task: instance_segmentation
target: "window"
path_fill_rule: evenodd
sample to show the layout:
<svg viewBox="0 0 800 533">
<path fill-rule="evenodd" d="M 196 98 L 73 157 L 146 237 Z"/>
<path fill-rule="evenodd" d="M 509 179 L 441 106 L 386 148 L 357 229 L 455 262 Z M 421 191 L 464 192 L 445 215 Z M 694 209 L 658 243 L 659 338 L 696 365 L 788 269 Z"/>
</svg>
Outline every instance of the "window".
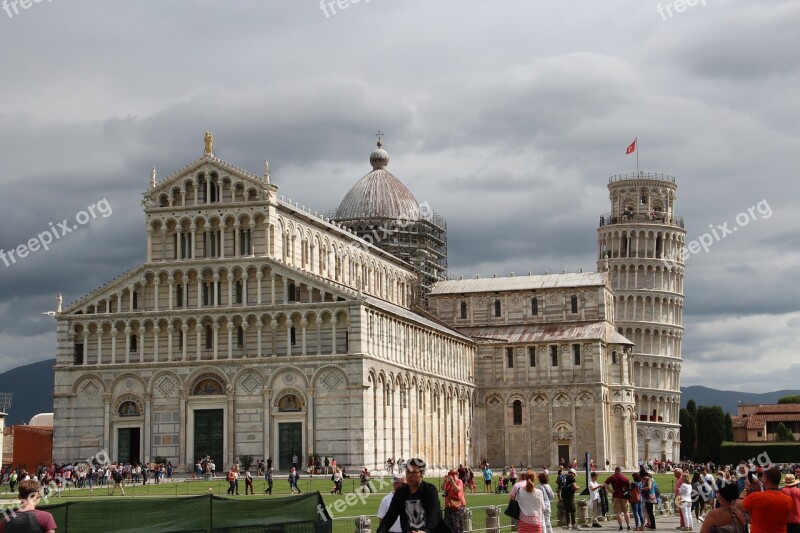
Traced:
<svg viewBox="0 0 800 533">
<path fill-rule="evenodd" d="M 535 316 L 538 315 L 538 300 L 535 296 L 531 300 L 531 314 Z"/>
<path fill-rule="evenodd" d="M 206 306 L 210 305 L 211 298 L 210 293 L 211 295 L 211 288 L 207 282 L 203 282 L 203 292 L 202 296 L 203 300 L 203 305 Z"/>
<path fill-rule="evenodd" d="M 183 289 L 183 285 L 179 283 L 176 287 L 176 307 L 182 307 L 183 305 L 183 296 L 184 292 Z"/>
<path fill-rule="evenodd" d="M 74 365 L 82 365 L 84 357 L 84 344 L 74 344 Z"/>
<path fill-rule="evenodd" d="M 296 331 L 295 327 L 291 327 L 290 330 L 290 341 L 292 346 L 296 346 Z"/>
<path fill-rule="evenodd" d="M 349 353 L 349 332 L 347 331 L 345 331 L 345 352 L 348 353 Z"/>
<path fill-rule="evenodd" d="M 574 365 L 578 367 L 581 363 L 581 348 L 580 344 L 573 344 L 572 346 L 574 358 Z"/>
<path fill-rule="evenodd" d="M 205 328 L 205 348 L 209 350 L 213 349 L 213 330 L 211 326 L 208 324 Z"/>
<path fill-rule="evenodd" d="M 494 309 L 494 316 L 496 317 L 500 317 L 501 315 L 501 302 L 499 299 L 495 300 Z"/>
<path fill-rule="evenodd" d="M 522 425 L 522 404 L 520 400 L 515 400 L 512 405 L 513 413 L 513 425 Z"/>
<path fill-rule="evenodd" d="M 612 359 L 612 364 L 616 364 L 616 351 L 612 351 L 611 355 Z"/>
<path fill-rule="evenodd" d="M 244 345 L 244 330 L 242 326 L 240 324 L 237 329 L 237 347 L 242 348 Z"/>
<path fill-rule="evenodd" d="M 536 365 L 536 348 L 534 347 L 529 347 L 528 350 L 529 362 L 529 366 L 531 367 L 535 367 Z"/>
<path fill-rule="evenodd" d="M 297 292 L 296 287 L 294 283 L 290 283 L 288 287 L 288 300 L 292 302 L 297 300 Z"/>
<path fill-rule="evenodd" d="M 242 303 L 243 293 L 243 285 L 241 280 L 237 280 L 236 282 L 235 295 L 235 302 L 236 304 L 240 304 Z"/>
<path fill-rule="evenodd" d="M 138 294 L 136 291 L 132 291 L 132 308 L 134 309 L 138 309 Z"/>
<path fill-rule="evenodd" d="M 554 345 L 552 345 L 551 347 L 550 345 L 551 362 L 551 366 L 556 367 L 558 366 L 558 346 Z"/>
<path fill-rule="evenodd" d="M 183 349 L 184 337 L 183 332 L 184 331 L 180 330 L 178 332 L 178 349 L 181 350 Z"/>
<path fill-rule="evenodd" d="M 763 432 L 759 430 L 758 432 L 757 430 L 757 437 L 763 437 Z"/>
<path fill-rule="evenodd" d="M 574 295 L 572 296 L 571 297 L 571 311 L 574 315 L 574 313 L 578 313 L 578 297 Z"/>
<path fill-rule="evenodd" d="M 506 348 L 507 369 L 508 368 L 513 368 L 514 366 L 514 349 L 512 348 Z"/>
<path fill-rule="evenodd" d="M 131 335 L 130 340 L 130 352 L 137 352 L 138 346 L 138 340 L 137 335 Z"/>
<path fill-rule="evenodd" d="M 467 303 L 463 300 L 460 305 L 460 318 L 462 319 L 466 319 L 467 317 Z"/>
</svg>

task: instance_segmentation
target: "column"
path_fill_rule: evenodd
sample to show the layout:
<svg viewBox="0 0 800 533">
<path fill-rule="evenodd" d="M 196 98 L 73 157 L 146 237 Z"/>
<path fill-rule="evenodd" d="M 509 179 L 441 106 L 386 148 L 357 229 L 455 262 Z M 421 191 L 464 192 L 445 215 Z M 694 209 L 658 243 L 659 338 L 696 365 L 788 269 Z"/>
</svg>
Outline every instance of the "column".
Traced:
<svg viewBox="0 0 800 533">
<path fill-rule="evenodd" d="M 227 332 L 227 359 L 232 359 L 232 344 L 233 324 L 229 321 L 226 326 Z"/>
<path fill-rule="evenodd" d="M 183 338 L 182 349 L 181 360 L 187 360 L 187 355 L 188 335 L 187 335 L 189 328 L 187 325 L 182 325 L 181 330 L 183 333 Z"/>
<path fill-rule="evenodd" d="M 275 275 L 273 271 L 271 271 L 270 274 L 270 292 L 271 298 L 270 303 L 271 305 L 275 305 Z"/>
<path fill-rule="evenodd" d="M 276 320 L 273 318 L 270 323 L 271 333 L 271 355 L 277 355 L 277 351 L 276 334 L 278 324 Z"/>
<path fill-rule="evenodd" d="M 202 307 L 202 280 L 198 276 L 197 283 L 197 302 L 196 307 L 198 308 Z M 188 285 L 187 287 L 187 309 L 188 307 Z"/>
<path fill-rule="evenodd" d="M 172 353 L 173 349 L 173 327 L 169 324 L 167 328 L 168 341 L 167 354 L 168 356 L 167 361 L 172 361 L 173 359 Z M 184 346 L 186 338 L 184 334 Z"/>
<path fill-rule="evenodd" d="M 112 364 L 116 363 L 116 336 L 117 332 L 116 328 L 112 325 L 110 332 L 111 338 L 111 359 L 110 363 Z"/>
<path fill-rule="evenodd" d="M 262 293 L 261 295 L 262 287 L 262 282 L 263 274 L 260 270 L 256 273 L 257 287 L 257 298 L 256 302 L 258 306 L 262 305 Z"/>
<path fill-rule="evenodd" d="M 115 294 L 117 301 L 116 312 L 118 313 L 122 312 L 121 307 L 121 292 L 119 292 Z"/>
<path fill-rule="evenodd" d="M 159 310 L 159 289 L 160 281 L 157 277 L 153 280 L 154 292 L 154 311 L 158 312 Z"/>
<path fill-rule="evenodd" d="M 132 331 L 130 327 L 126 327 L 124 331 L 126 336 L 125 347 L 125 362 L 126 364 L 130 363 L 130 335 Z"/>
<path fill-rule="evenodd" d="M 262 357 L 262 339 L 263 329 L 264 323 L 259 320 L 257 323 L 257 357 L 260 358 Z"/>
<path fill-rule="evenodd" d="M 166 227 L 162 227 L 161 234 L 161 241 L 162 246 L 161 261 L 166 261 L 166 248 L 167 232 Z"/>
<path fill-rule="evenodd" d="M 270 225 L 269 223 L 265 221 L 264 223 L 265 237 L 265 248 L 263 256 L 265 257 L 269 257 L 270 253 L 269 254 L 270 246 Z"/>
<path fill-rule="evenodd" d="M 307 321 L 304 317 L 301 321 L 302 348 L 301 354 L 303 355 L 307 355 L 306 342 L 306 333 Z"/>
<path fill-rule="evenodd" d="M 291 323 L 287 318 L 285 329 L 286 327 L 286 355 L 291 357 L 292 353 L 291 332 Z"/>
<path fill-rule="evenodd" d="M 219 307 L 220 303 L 220 285 L 219 281 L 220 279 L 218 275 L 214 275 L 212 279 L 213 281 L 213 299 L 214 299 L 213 303 L 214 307 Z"/>
<path fill-rule="evenodd" d="M 194 199 L 194 205 L 199 205 L 198 198 L 199 180 L 195 179 L 192 183 L 193 183 L 194 195 L 193 193 Z"/>
<path fill-rule="evenodd" d="M 146 257 L 146 262 L 148 263 L 152 262 L 152 229 L 147 227 L 146 234 L 146 244 L 147 248 Z"/>
<path fill-rule="evenodd" d="M 102 337 L 103 333 L 102 326 L 96 331 L 97 341 L 97 363 L 98 365 L 102 364 Z"/>
<path fill-rule="evenodd" d="M 234 461 L 234 452 L 236 448 L 234 426 L 235 415 L 234 406 L 234 400 L 235 400 L 233 387 L 228 386 L 227 394 L 228 406 L 226 417 L 226 427 L 228 438 L 227 462 L 225 463 L 231 465 Z"/>
<path fill-rule="evenodd" d="M 264 415 L 263 424 L 263 455 L 265 459 L 271 456 L 270 430 L 272 421 L 271 418 L 271 389 L 263 389 L 263 411 Z"/>
<path fill-rule="evenodd" d="M 213 334 L 213 359 L 216 360 L 218 359 L 218 333 L 220 326 L 216 323 L 212 326 Z"/>
<path fill-rule="evenodd" d="M 188 453 L 186 440 L 187 408 L 187 392 L 182 386 L 179 389 L 179 462 L 183 462 L 183 464 L 193 468 L 195 458 L 188 457 Z"/>
<path fill-rule="evenodd" d="M 315 407 L 314 409 L 315 391 L 314 387 L 306 390 L 307 402 L 307 413 L 306 434 L 308 445 L 308 450 L 316 450 L 314 431 L 315 425 Z"/>
<path fill-rule="evenodd" d="M 331 354 L 337 354 L 336 337 L 336 317 L 335 315 L 331 317 L 332 335 L 332 350 Z"/>
<path fill-rule="evenodd" d="M 168 300 L 168 310 L 173 310 L 173 297 L 175 292 L 174 289 L 174 280 L 171 276 L 168 279 L 168 293 L 169 291 Z"/>
<path fill-rule="evenodd" d="M 223 222 L 220 227 L 220 232 L 219 236 L 220 244 L 220 256 L 221 258 L 225 258 L 225 226 L 224 222 Z"/>
<path fill-rule="evenodd" d="M 196 337 L 196 361 L 200 361 L 202 357 L 201 354 L 202 345 L 201 340 L 202 326 L 198 323 L 195 327 Z M 186 346 L 186 342 L 184 342 L 184 347 Z"/>
<path fill-rule="evenodd" d="M 247 332 L 249 328 L 249 326 L 247 322 L 243 322 L 241 325 L 243 331 L 242 354 L 242 358 L 246 358 L 248 353 L 247 346 Z"/>
<path fill-rule="evenodd" d="M 159 362 L 159 334 L 161 329 L 159 325 L 155 325 L 153 329 L 154 348 L 153 357 L 153 362 Z"/>
<path fill-rule="evenodd" d="M 247 272 L 243 272 L 242 279 L 242 300 L 241 305 L 247 305 L 248 301 L 248 295 L 247 280 L 248 276 Z"/>
<path fill-rule="evenodd" d="M 104 417 L 103 432 L 103 447 L 109 450 L 111 449 L 110 438 L 111 427 L 110 426 L 110 406 L 112 398 L 112 394 L 103 394 Z"/>
<path fill-rule="evenodd" d="M 227 294 L 228 298 L 228 307 L 232 307 L 234 299 L 233 296 L 233 280 L 230 272 L 228 272 L 228 290 Z"/>
<path fill-rule="evenodd" d="M 322 337 L 321 326 L 322 322 L 320 317 L 317 317 L 316 321 L 317 339 L 317 344 L 316 353 L 317 355 L 321 355 L 321 341 Z"/>
<path fill-rule="evenodd" d="M 84 355 L 82 363 L 83 367 L 84 366 L 88 365 L 89 351 L 88 340 L 89 332 L 84 328 L 83 335 L 83 345 Z"/>
<path fill-rule="evenodd" d="M 144 448 L 142 451 L 145 464 L 151 460 L 151 451 L 152 447 L 151 428 L 152 421 L 151 414 L 152 394 L 144 394 L 144 421 L 143 436 Z"/>
<path fill-rule="evenodd" d="M 239 257 L 239 249 L 240 237 L 239 233 L 240 225 L 237 221 L 233 226 L 233 244 L 234 250 L 233 257 Z"/>
</svg>

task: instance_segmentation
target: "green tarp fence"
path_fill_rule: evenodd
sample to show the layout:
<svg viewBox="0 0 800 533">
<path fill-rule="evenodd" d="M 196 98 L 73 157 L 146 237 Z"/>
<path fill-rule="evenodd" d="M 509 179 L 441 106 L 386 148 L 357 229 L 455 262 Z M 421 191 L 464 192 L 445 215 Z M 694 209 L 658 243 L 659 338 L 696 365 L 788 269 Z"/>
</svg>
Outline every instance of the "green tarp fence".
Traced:
<svg viewBox="0 0 800 533">
<path fill-rule="evenodd" d="M 141 532 L 168 533 L 263 533 L 331 533 L 332 525 L 319 492 L 297 496 L 271 499 L 231 499 L 210 495 L 182 498 L 129 498 L 123 497 L 38 506 L 54 515 L 58 533 L 137 533 Z"/>
</svg>

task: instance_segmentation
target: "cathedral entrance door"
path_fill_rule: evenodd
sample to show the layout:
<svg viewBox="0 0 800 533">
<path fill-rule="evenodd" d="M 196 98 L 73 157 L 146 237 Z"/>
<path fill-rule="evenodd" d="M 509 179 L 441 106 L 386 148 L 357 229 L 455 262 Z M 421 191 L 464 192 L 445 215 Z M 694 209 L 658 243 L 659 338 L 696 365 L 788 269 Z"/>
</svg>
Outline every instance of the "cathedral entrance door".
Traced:
<svg viewBox="0 0 800 533">
<path fill-rule="evenodd" d="M 122 463 L 129 463 L 140 462 L 140 428 L 118 428 L 117 451 L 118 460 Z"/>
<path fill-rule="evenodd" d="M 294 422 L 292 423 L 279 423 L 278 428 L 279 444 L 278 465 L 281 470 L 287 470 L 291 468 L 292 464 L 292 459 L 295 454 L 298 458 L 298 469 L 302 469 L 304 462 L 303 456 L 302 435 L 302 422 Z"/>
<path fill-rule="evenodd" d="M 571 463 L 569 449 L 569 445 L 559 444 L 558 447 L 558 452 L 559 464 L 564 464 L 568 468 Z"/>
<path fill-rule="evenodd" d="M 194 412 L 194 451 L 193 460 L 200 458 L 210 457 L 214 461 L 216 473 L 225 471 L 223 454 L 224 438 L 224 414 L 223 409 L 196 409 Z"/>
</svg>

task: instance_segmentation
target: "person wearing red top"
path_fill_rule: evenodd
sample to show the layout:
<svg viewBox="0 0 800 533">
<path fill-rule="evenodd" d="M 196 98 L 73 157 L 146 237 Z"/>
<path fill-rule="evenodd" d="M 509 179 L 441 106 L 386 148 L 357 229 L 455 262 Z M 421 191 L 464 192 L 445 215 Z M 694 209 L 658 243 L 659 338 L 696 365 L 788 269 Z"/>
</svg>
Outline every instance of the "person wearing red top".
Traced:
<svg viewBox="0 0 800 533">
<path fill-rule="evenodd" d="M 46 533 L 55 533 L 57 526 L 52 515 L 48 512 L 35 509 L 41 498 L 41 486 L 36 480 L 25 480 L 19 483 L 19 497 L 21 504 L 18 509 L 5 517 L 0 523 L 0 533 L 4 533 L 9 522 L 14 521 L 13 528 L 17 523 L 30 525 L 29 530 L 37 525 L 40 531 Z"/>
<path fill-rule="evenodd" d="M 787 533 L 800 533 L 800 488 L 796 485 L 800 484 L 800 479 L 798 479 L 792 474 L 786 474 L 784 478 L 784 486 L 781 490 L 782 493 L 786 494 L 792 499 L 793 507 L 787 520 Z"/>
<path fill-rule="evenodd" d="M 463 481 L 457 477 L 457 469 L 452 469 L 448 472 L 448 476 L 443 479 L 442 488 L 445 494 L 445 521 L 450 527 L 454 533 L 463 533 L 463 527 L 464 511 L 466 504 Z"/>
<path fill-rule="evenodd" d="M 775 466 L 764 472 L 764 486 L 762 491 L 760 486 L 747 480 L 745 491 L 748 495 L 741 501 L 741 507 L 750 514 L 751 522 L 750 533 L 785 533 L 787 529 L 786 525 L 793 507 L 793 502 L 791 497 L 779 491 L 781 476 L 780 470 Z"/>
<path fill-rule="evenodd" d="M 621 473 L 621 468 L 616 466 L 614 475 L 606 479 L 604 483 L 607 487 L 607 490 L 610 485 L 613 498 L 613 505 L 620 531 L 623 529 L 622 524 L 622 517 L 624 517 L 627 530 L 630 530 L 630 519 L 628 511 L 628 500 L 623 497 L 623 493 L 630 488 L 630 480 Z"/>
</svg>

